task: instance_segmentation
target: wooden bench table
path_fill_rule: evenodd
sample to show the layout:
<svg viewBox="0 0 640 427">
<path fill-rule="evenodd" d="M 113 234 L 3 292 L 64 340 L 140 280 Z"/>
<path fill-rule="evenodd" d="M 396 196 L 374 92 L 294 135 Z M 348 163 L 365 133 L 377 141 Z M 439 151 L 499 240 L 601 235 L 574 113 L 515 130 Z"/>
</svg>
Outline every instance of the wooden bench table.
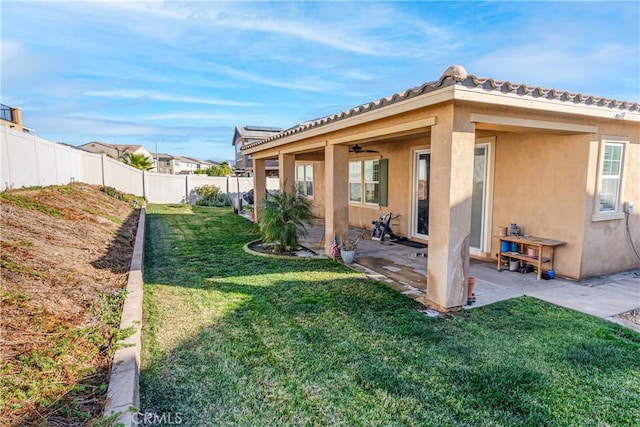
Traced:
<svg viewBox="0 0 640 427">
<path fill-rule="evenodd" d="M 499 239 L 498 263 L 497 268 L 499 272 L 501 270 L 503 258 L 508 258 L 517 259 L 536 266 L 537 268 L 537 279 L 541 280 L 542 268 L 542 264 L 548 264 L 548 270 L 553 270 L 554 254 L 556 247 L 566 244 L 567 242 L 532 236 L 493 236 Z M 518 252 L 502 251 L 502 241 L 518 244 Z M 528 248 L 536 248 L 536 256 L 532 257 L 528 256 L 527 251 Z"/>
</svg>

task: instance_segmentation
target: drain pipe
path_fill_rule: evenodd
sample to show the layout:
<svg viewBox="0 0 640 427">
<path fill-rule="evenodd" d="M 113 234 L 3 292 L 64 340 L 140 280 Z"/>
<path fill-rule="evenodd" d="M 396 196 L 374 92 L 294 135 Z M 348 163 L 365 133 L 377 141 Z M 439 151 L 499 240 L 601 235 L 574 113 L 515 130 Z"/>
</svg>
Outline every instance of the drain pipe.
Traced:
<svg viewBox="0 0 640 427">
<path fill-rule="evenodd" d="M 630 232 L 629 221 L 630 212 L 625 212 L 626 220 L 626 229 L 630 244 L 637 258 L 640 259 L 640 255 L 635 247 L 633 239 Z"/>
</svg>

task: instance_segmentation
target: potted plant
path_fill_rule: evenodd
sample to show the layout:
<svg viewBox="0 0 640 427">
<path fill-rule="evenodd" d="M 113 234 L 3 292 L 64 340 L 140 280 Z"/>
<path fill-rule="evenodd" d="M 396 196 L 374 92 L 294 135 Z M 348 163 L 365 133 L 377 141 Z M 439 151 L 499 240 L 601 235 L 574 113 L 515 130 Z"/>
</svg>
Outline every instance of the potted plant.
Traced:
<svg viewBox="0 0 640 427">
<path fill-rule="evenodd" d="M 344 239 L 340 245 L 340 254 L 345 264 L 350 264 L 355 261 L 357 245 L 360 239 L 364 236 L 364 232 L 355 239 L 350 238 Z"/>
</svg>

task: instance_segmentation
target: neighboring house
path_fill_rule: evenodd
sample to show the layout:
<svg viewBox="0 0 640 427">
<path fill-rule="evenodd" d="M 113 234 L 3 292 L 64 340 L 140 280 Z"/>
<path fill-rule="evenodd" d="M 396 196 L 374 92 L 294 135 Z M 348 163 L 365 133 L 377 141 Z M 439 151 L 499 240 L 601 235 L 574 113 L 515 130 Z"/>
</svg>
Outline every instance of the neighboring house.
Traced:
<svg viewBox="0 0 640 427">
<path fill-rule="evenodd" d="M 33 130 L 23 125 L 22 116 L 22 112 L 21 108 L 17 107 L 11 107 L 0 103 L 0 124 L 4 124 L 11 128 L 21 132 L 29 133 L 34 131 Z"/>
<path fill-rule="evenodd" d="M 132 154 L 143 155 L 152 159 L 153 168 L 151 172 L 156 172 L 156 162 L 154 157 L 143 145 L 125 145 L 113 144 L 97 141 L 93 141 L 79 146 L 78 148 L 94 153 L 104 154 L 114 159 L 119 160 L 124 156 L 130 153 Z"/>
<path fill-rule="evenodd" d="M 459 66 L 452 66 L 436 81 L 305 124 L 242 147 L 242 155 L 253 155 L 255 195 L 258 206 L 265 193 L 266 161 L 279 160 L 280 180 L 303 189 L 312 200 L 315 214 L 325 219 L 325 246 L 328 253 L 334 234 L 345 237 L 349 225 L 371 229 L 371 222 L 387 211 L 400 215 L 393 231 L 414 240 L 428 242 L 426 303 L 440 310 L 458 309 L 465 302 L 469 255 L 494 260 L 499 250 L 498 227 L 517 223 L 526 234 L 567 242 L 555 252 L 555 273 L 577 279 L 640 267 L 631 245 L 640 246 L 640 104 L 476 77 Z M 625 213 L 626 201 L 636 204 L 632 214 Z"/>
<path fill-rule="evenodd" d="M 232 144 L 234 145 L 236 154 L 235 165 L 235 173 L 247 176 L 253 176 L 253 164 L 252 155 L 243 153 L 241 150 L 243 146 L 254 143 L 282 132 L 281 128 L 258 126 L 236 126 L 234 133 Z M 278 177 L 278 164 L 277 160 L 268 160 L 265 165 L 266 176 Z"/>
<path fill-rule="evenodd" d="M 158 170 L 160 173 L 171 174 L 193 174 L 196 170 L 207 169 L 211 166 L 218 164 L 214 162 L 205 161 L 188 157 L 171 155 L 172 154 L 161 153 L 157 155 L 158 159 Z"/>
</svg>

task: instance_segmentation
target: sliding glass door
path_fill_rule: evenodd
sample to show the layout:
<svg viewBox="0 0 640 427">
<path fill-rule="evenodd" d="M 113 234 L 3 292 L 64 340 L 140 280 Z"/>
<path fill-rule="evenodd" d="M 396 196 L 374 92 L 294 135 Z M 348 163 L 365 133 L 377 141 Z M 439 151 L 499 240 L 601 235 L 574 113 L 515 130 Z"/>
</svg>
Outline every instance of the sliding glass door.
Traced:
<svg viewBox="0 0 640 427">
<path fill-rule="evenodd" d="M 419 238 L 428 239 L 429 214 L 430 154 L 429 150 L 415 151 L 414 164 L 414 174 L 413 185 L 414 191 L 413 204 L 412 235 Z"/>
<path fill-rule="evenodd" d="M 472 202 L 470 248 L 472 253 L 487 252 L 488 209 L 489 187 L 489 159 L 490 143 L 477 144 L 474 150 L 474 160 Z M 419 150 L 414 153 L 414 165 L 411 232 L 413 237 L 428 239 L 429 231 L 429 206 L 430 184 L 430 150 Z"/>
<path fill-rule="evenodd" d="M 476 253 L 485 252 L 487 214 L 488 174 L 489 144 L 476 145 L 474 153 L 474 162 L 473 181 L 472 206 L 470 244 L 470 251 Z"/>
</svg>

